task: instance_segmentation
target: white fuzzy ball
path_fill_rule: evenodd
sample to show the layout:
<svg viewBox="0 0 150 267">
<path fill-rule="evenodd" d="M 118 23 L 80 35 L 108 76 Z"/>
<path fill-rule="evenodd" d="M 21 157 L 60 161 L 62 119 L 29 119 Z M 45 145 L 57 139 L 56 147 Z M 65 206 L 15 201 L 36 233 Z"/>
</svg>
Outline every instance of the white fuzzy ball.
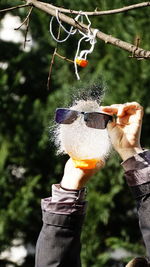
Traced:
<svg viewBox="0 0 150 267">
<path fill-rule="evenodd" d="M 69 154 L 72 158 L 81 160 L 84 159 L 99 159 L 104 160 L 108 155 L 110 151 L 111 147 L 110 139 L 108 135 L 107 129 L 97 129 L 91 128 L 86 126 L 82 113 L 72 124 L 59 124 L 55 130 L 55 142 L 58 148 L 58 153 L 65 153 Z M 78 100 L 74 106 L 70 107 L 70 109 L 86 112 L 100 112 L 100 107 L 96 101 L 90 100 L 87 101 L 83 100 Z"/>
</svg>

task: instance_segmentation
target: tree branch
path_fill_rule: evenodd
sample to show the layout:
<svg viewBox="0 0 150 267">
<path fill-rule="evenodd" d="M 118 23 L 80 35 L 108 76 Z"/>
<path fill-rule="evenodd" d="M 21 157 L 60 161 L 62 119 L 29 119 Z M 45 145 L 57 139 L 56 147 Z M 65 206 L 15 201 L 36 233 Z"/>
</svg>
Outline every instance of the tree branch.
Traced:
<svg viewBox="0 0 150 267">
<path fill-rule="evenodd" d="M 30 6 L 33 4 L 29 3 L 29 5 L 27 2 L 27 4 L 15 6 L 16 7 L 5 8 L 7 9 L 0 10 L 0 13 L 3 12 L 11 11 L 17 9 Z"/>
<path fill-rule="evenodd" d="M 108 43 L 118 47 L 129 52 L 130 53 L 136 58 L 141 58 L 150 59 L 150 51 L 147 51 L 134 45 L 127 42 L 121 40 L 110 35 L 104 33 L 100 31 L 98 31 L 96 37 L 102 40 L 106 43 Z M 26 1 L 26 5 L 21 5 L 17 7 L 11 8 L 11 10 L 22 7 L 25 7 L 30 5 L 35 7 L 51 15 L 52 16 L 56 16 L 56 10 L 60 10 L 61 12 L 73 14 L 79 14 L 79 11 L 70 10 L 62 8 L 59 8 L 55 6 L 36 0 L 23 0 Z M 129 11 L 130 10 L 143 7 L 150 6 L 150 2 L 145 2 L 133 5 L 132 5 L 118 9 L 111 10 L 105 11 L 85 12 L 80 13 L 82 14 L 93 15 L 105 15 L 112 14 Z M 77 23 L 74 18 L 72 18 L 62 13 L 59 13 L 59 18 L 66 23 L 76 28 L 85 33 L 89 32 L 88 31 L 88 26 L 82 23 Z M 91 32 L 92 32 L 96 29 L 91 28 Z M 6 9 L 1 11 L 1 12 L 5 11 L 9 11 Z"/>
<path fill-rule="evenodd" d="M 63 56 L 56 52 L 55 55 L 56 55 L 60 58 L 68 62 L 73 63 L 74 63 L 74 61 L 70 59 L 66 58 L 68 57 Z"/>
<path fill-rule="evenodd" d="M 19 27 L 15 28 L 15 30 L 19 30 L 25 23 L 27 23 L 28 20 L 30 16 L 33 9 L 33 7 L 32 5 L 26 17 Z"/>
<path fill-rule="evenodd" d="M 96 37 L 104 41 L 106 43 L 108 43 L 118 47 L 131 53 L 135 55 L 134 56 L 142 58 L 150 58 L 150 51 L 147 51 L 134 45 L 121 40 L 110 35 L 104 33 L 100 31 L 98 31 Z M 59 13 L 59 19 L 74 27 L 85 33 L 89 32 L 88 31 L 88 26 L 82 23 L 76 23 L 76 21 L 72 18 L 61 13 Z M 37 1 L 38 0 L 28 0 L 28 3 L 33 4 L 33 6 L 53 16 L 56 16 L 56 12 L 54 8 L 50 8 L 52 7 L 46 5 L 45 3 Z M 92 33 L 95 29 L 91 28 Z"/>
<path fill-rule="evenodd" d="M 57 43 L 53 53 L 50 65 L 49 70 L 48 78 L 47 83 L 47 89 L 50 89 L 50 82 L 52 69 L 54 62 L 55 56 L 57 51 L 58 45 L 58 43 Z M 59 27 L 57 37 L 58 40 L 60 37 L 60 25 Z"/>
<path fill-rule="evenodd" d="M 26 28 L 25 35 L 24 44 L 24 48 L 25 50 L 27 40 L 27 36 L 29 28 L 30 16 L 32 12 L 33 8 L 33 7 L 32 5 L 24 21 L 25 24 L 26 22 Z"/>
<path fill-rule="evenodd" d="M 99 11 L 95 10 L 94 12 L 81 11 L 80 14 L 82 15 L 95 16 L 108 15 L 121 13 L 136 9 L 150 6 L 150 2 L 141 2 L 143 3 L 139 3 L 137 4 L 131 5 L 121 8 L 110 10 L 103 11 Z M 79 11 L 75 10 L 67 9 L 55 6 L 50 4 L 44 3 L 46 7 L 52 8 L 56 10 L 56 9 L 61 12 L 64 13 L 75 14 L 79 14 Z"/>
</svg>

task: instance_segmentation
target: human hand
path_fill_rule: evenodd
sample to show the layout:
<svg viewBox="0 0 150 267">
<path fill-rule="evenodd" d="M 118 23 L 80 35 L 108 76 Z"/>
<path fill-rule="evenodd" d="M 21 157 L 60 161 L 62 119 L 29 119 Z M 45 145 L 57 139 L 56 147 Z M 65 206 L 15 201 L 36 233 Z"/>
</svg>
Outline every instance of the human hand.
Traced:
<svg viewBox="0 0 150 267">
<path fill-rule="evenodd" d="M 137 153 L 139 153 L 143 151 L 140 144 L 140 140 L 141 130 L 142 124 L 143 110 L 142 106 L 136 102 L 130 102 L 132 103 L 119 104 L 115 104 L 110 106 L 102 107 L 102 111 L 109 113 L 111 115 L 115 115 L 117 116 L 116 120 L 108 124 L 107 128 L 111 139 L 111 141 L 115 149 L 120 155 L 123 160 L 125 160 L 130 157 L 131 157 Z"/>
<path fill-rule="evenodd" d="M 72 159 L 70 158 L 66 163 L 64 171 L 64 174 L 61 183 L 62 187 L 66 188 L 67 189 L 80 189 L 84 187 L 89 179 L 101 168 L 104 166 L 104 162 L 101 161 L 97 163 L 96 167 L 93 169 L 85 169 L 77 168 L 75 167 Z"/>
<path fill-rule="evenodd" d="M 144 257 L 138 257 L 133 259 L 124 267 L 141 267 L 139 266 L 145 267 L 149 267 L 150 266 L 146 258 Z"/>
</svg>

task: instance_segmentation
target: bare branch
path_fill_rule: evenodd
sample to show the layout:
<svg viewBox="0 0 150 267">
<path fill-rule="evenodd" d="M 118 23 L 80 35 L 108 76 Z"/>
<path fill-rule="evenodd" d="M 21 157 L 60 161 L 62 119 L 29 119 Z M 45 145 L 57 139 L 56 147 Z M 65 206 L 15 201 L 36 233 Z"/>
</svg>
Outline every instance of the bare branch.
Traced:
<svg viewBox="0 0 150 267">
<path fill-rule="evenodd" d="M 47 83 L 47 88 L 50 89 L 50 83 L 52 68 L 54 63 L 54 59 L 57 51 L 58 45 L 58 43 L 57 43 L 53 53 L 50 65 L 48 78 Z M 59 27 L 57 37 L 58 40 L 60 37 L 60 25 Z"/>
<path fill-rule="evenodd" d="M 57 53 L 54 54 L 56 55 L 62 59 L 68 62 L 73 63 L 74 63 L 74 61 L 70 59 L 68 59 L 68 58 L 61 55 Z"/>
<path fill-rule="evenodd" d="M 133 54 L 134 52 L 134 55 L 139 57 L 148 58 L 150 57 L 150 52 L 138 47 L 138 48 L 134 45 L 121 40 L 114 37 L 110 35 L 104 33 L 100 31 L 98 31 L 96 37 L 102 40 L 106 43 L 108 43 L 118 47 L 129 52 Z M 59 19 L 74 27 L 78 29 L 83 32 L 87 33 L 88 31 L 88 26 L 82 23 L 76 23 L 76 21 L 72 18 L 61 13 L 59 13 Z M 30 4 L 32 2 L 33 5 L 37 8 L 53 16 L 56 16 L 56 12 L 55 9 L 54 9 L 49 6 L 45 5 L 45 3 L 37 1 L 38 0 L 30 0 Z M 91 29 L 92 33 L 95 29 L 92 29 L 91 27 Z"/>
<path fill-rule="evenodd" d="M 1 10 L 0 11 L 1 12 L 5 12 L 17 9 L 30 6 L 32 5 L 30 2 L 29 4 L 19 5 L 14 7 L 8 8 Z"/>
<path fill-rule="evenodd" d="M 98 31 L 96 37 L 102 40 L 106 43 L 109 43 L 120 48 L 129 52 L 137 58 L 137 57 L 147 59 L 145 58 L 150 58 L 150 51 L 147 51 L 132 44 L 125 42 L 110 35 L 104 33 L 100 31 Z M 11 8 L 11 10 L 14 9 L 26 6 L 32 5 L 37 8 L 53 16 L 56 16 L 56 9 L 61 11 L 61 12 L 73 14 L 79 14 L 79 11 L 69 10 L 63 8 L 59 8 L 55 6 L 36 0 L 23 0 L 26 1 L 26 5 L 21 5 L 17 7 Z M 138 4 L 132 5 L 118 9 L 111 10 L 105 11 L 85 12 L 80 13 L 82 14 L 93 15 L 105 15 L 112 14 L 129 11 L 130 10 L 143 7 L 147 7 L 150 6 L 150 2 L 144 2 Z M 82 23 L 77 23 L 74 18 L 69 17 L 62 13 L 59 13 L 59 19 L 74 27 L 85 33 L 89 32 L 88 31 L 88 26 Z M 91 32 L 92 32 L 96 29 L 91 28 Z M 5 10 L 6 11 L 9 9 Z"/>
<path fill-rule="evenodd" d="M 95 16 L 108 15 L 121 13 L 136 9 L 150 6 L 150 2 L 143 2 L 141 3 L 135 4 L 116 9 L 103 11 L 97 11 L 97 7 L 96 10 L 94 12 L 90 12 L 84 11 L 80 12 L 81 15 L 85 15 L 85 14 L 89 16 Z M 50 4 L 44 3 L 46 7 L 52 8 L 56 10 L 56 9 L 61 12 L 64 13 L 75 14 L 79 14 L 79 11 L 75 10 L 72 10 L 59 7 L 55 6 Z"/>
<path fill-rule="evenodd" d="M 26 17 L 19 27 L 15 28 L 15 30 L 17 30 L 21 28 L 28 20 L 30 16 L 33 9 L 33 7 L 32 5 Z"/>
<path fill-rule="evenodd" d="M 24 48 L 25 50 L 27 40 L 27 36 L 29 28 L 29 16 L 26 21 L 26 26 L 25 35 L 24 44 Z M 31 9 L 31 11 L 32 11 L 32 10 Z"/>
</svg>

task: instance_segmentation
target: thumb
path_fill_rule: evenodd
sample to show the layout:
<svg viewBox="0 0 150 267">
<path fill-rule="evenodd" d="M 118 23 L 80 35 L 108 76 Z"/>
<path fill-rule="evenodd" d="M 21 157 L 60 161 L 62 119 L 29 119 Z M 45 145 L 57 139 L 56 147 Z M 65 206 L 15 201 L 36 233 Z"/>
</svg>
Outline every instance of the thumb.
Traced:
<svg viewBox="0 0 150 267">
<path fill-rule="evenodd" d="M 107 126 L 108 133 L 109 132 L 111 132 L 114 128 L 116 126 L 116 122 L 112 121 L 114 122 L 109 122 Z"/>
<path fill-rule="evenodd" d="M 108 124 L 107 127 L 108 133 L 111 140 L 112 144 L 116 143 L 120 135 L 120 130 L 116 123 L 117 122 L 112 122 Z"/>
</svg>

